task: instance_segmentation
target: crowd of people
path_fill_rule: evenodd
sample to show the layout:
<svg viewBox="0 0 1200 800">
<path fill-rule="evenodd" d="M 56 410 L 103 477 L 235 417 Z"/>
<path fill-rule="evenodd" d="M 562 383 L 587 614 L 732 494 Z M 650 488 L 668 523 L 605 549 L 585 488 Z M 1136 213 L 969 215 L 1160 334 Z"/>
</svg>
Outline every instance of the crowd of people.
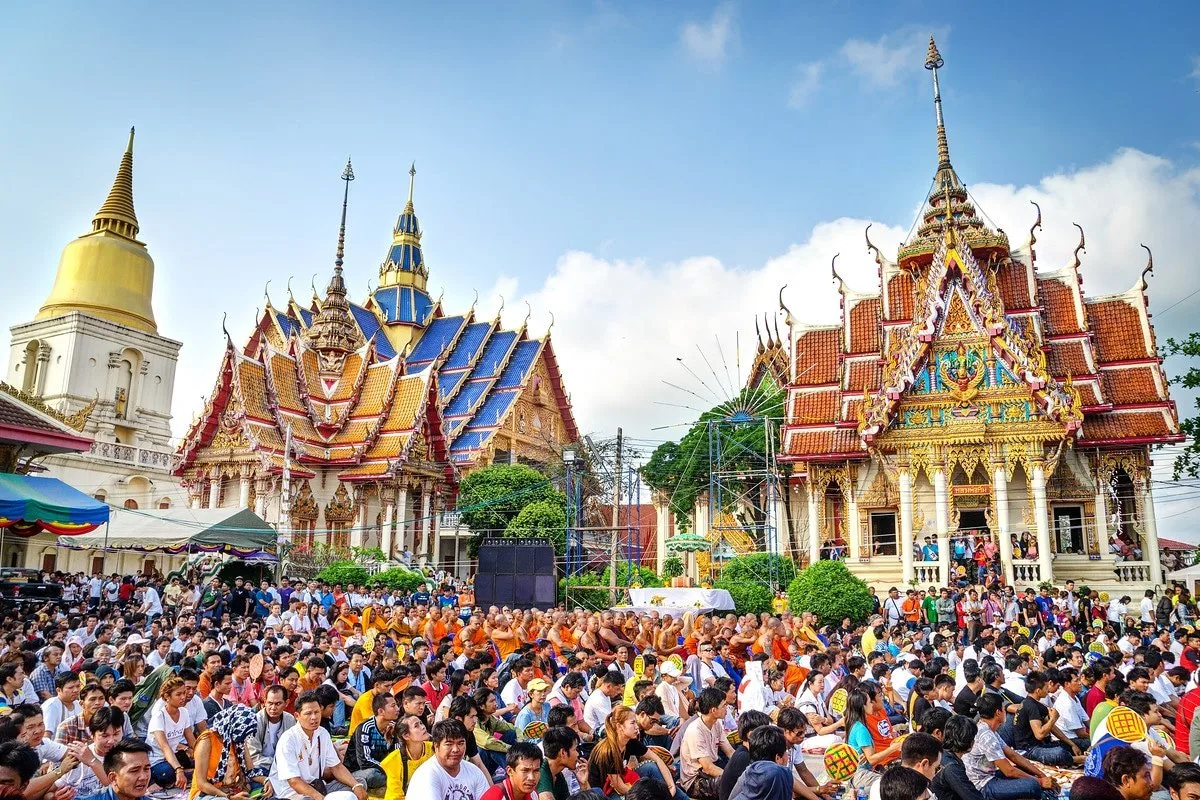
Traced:
<svg viewBox="0 0 1200 800">
<path fill-rule="evenodd" d="M 889 800 L 1043 800 L 1069 790 L 1070 798 L 1200 799 L 1199 631 L 1192 627 L 1196 609 L 1187 591 L 1146 592 L 1139 602 L 1066 586 L 1017 592 L 1007 587 L 890 589 L 866 620 L 824 620 L 787 610 L 786 599 L 762 615 L 474 607 L 469 588 L 432 583 L 413 593 L 311 582 L 139 580 L 131 590 L 108 592 L 109 578 L 57 575 L 64 588 L 62 602 L 5 608 L 0 621 L 0 794 L 32 800 L 140 800 L 145 796 L 232 800 L 274 796 L 291 800 L 601 800 L 766 800 L 855 798 Z"/>
</svg>

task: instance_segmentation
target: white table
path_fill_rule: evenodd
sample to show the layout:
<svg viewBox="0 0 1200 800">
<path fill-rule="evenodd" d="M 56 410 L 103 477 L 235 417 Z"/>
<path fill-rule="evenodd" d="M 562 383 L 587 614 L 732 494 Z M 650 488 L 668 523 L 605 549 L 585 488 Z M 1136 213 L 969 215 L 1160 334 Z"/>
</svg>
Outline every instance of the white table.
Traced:
<svg viewBox="0 0 1200 800">
<path fill-rule="evenodd" d="M 660 588 L 630 589 L 631 606 L 652 606 L 695 607 L 727 611 L 734 610 L 735 605 L 731 596 L 727 590 L 721 589 L 687 588 Z"/>
</svg>

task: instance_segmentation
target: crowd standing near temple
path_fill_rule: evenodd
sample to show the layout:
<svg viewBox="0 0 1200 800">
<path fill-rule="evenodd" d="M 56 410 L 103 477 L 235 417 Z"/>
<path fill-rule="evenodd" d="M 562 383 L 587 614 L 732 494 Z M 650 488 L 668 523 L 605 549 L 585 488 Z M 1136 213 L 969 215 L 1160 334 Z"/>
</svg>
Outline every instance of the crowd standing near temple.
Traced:
<svg viewBox="0 0 1200 800">
<path fill-rule="evenodd" d="M 755 615 L 475 607 L 470 586 L 440 574 L 411 594 L 307 580 L 206 582 L 140 577 L 124 597 L 101 576 L 51 575 L 64 589 L 62 602 L 6 609 L 0 619 L 0 792 L 33 800 L 174 798 L 236 800 L 274 796 L 291 800 L 569 800 L 692 798 L 700 800 L 858 800 L 1040 800 L 1053 797 L 1193 800 L 1200 796 L 1200 639 L 1194 602 L 1185 588 L 1119 598 L 1074 587 L 932 587 L 874 594 L 872 615 L 861 623 L 790 612 L 782 595 L 772 614 Z"/>
</svg>

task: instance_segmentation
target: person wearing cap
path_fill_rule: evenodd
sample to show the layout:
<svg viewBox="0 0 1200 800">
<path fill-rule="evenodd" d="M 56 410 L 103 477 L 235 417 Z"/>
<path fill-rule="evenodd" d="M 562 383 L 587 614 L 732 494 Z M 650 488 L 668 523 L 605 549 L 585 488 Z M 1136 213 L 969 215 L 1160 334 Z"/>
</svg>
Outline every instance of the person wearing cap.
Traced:
<svg viewBox="0 0 1200 800">
<path fill-rule="evenodd" d="M 540 742 L 541 736 L 528 736 L 525 729 L 534 722 L 547 723 L 550 707 L 545 700 L 551 684 L 540 678 L 533 678 L 527 685 L 529 700 L 520 710 L 517 714 L 514 723 L 519 741 Z"/>
</svg>

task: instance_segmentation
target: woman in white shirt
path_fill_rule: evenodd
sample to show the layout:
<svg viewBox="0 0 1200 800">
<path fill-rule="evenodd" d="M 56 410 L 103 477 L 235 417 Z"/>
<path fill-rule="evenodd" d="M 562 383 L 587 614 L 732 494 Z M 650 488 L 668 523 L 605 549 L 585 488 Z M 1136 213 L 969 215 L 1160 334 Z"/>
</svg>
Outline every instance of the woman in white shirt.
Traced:
<svg viewBox="0 0 1200 800">
<path fill-rule="evenodd" d="M 824 674 L 817 670 L 813 670 L 807 676 L 795 706 L 806 716 L 813 733 L 804 740 L 802 747 L 807 750 L 823 750 L 835 743 L 841 741 L 841 736 L 836 732 L 844 726 L 844 720 L 834 720 L 827 708 L 824 695 Z"/>
<path fill-rule="evenodd" d="M 153 707 L 150 713 L 146 739 L 151 749 L 151 779 L 163 789 L 182 789 L 187 786 L 185 770 L 194 765 L 188 753 L 194 749 L 195 742 L 191 716 L 187 710 L 188 690 L 183 680 L 177 677 L 170 677 L 162 684 L 159 695 L 160 699 Z"/>
<path fill-rule="evenodd" d="M 663 679 L 654 692 L 661 700 L 663 704 L 665 717 L 674 717 L 684 721 L 688 718 L 687 710 L 688 704 L 677 684 L 690 685 L 690 679 L 682 675 L 681 670 L 669 661 L 664 663 L 661 669 Z"/>
</svg>

